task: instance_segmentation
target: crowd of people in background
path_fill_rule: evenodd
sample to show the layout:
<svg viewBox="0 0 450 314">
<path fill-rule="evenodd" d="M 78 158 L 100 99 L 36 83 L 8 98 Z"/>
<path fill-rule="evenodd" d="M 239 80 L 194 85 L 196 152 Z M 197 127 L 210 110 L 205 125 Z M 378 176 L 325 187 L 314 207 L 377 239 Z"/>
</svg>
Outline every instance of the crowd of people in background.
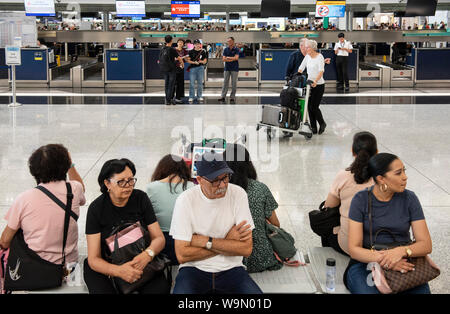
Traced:
<svg viewBox="0 0 450 314">
<path fill-rule="evenodd" d="M 109 24 L 109 31 L 200 31 L 217 31 L 222 32 L 226 31 L 226 23 L 211 22 L 193 23 L 195 22 L 171 23 L 127 23 L 121 22 L 119 23 L 113 23 Z M 416 22 L 413 26 L 400 25 L 399 23 L 369 23 L 365 26 L 364 30 L 384 30 L 388 31 L 395 30 L 431 30 L 446 29 L 447 25 L 443 20 L 439 23 L 425 23 L 419 26 Z M 288 21 L 283 30 L 277 25 L 268 24 L 257 29 L 260 31 L 327 31 L 339 30 L 338 26 L 332 23 L 326 29 L 322 22 L 315 21 L 310 24 L 298 24 Z M 75 24 L 57 23 L 58 24 L 42 25 L 37 26 L 39 31 L 54 30 L 73 31 L 80 30 L 80 26 Z M 229 25 L 228 31 L 254 31 L 255 27 L 252 23 L 245 25 Z M 103 23 L 96 22 L 91 24 L 91 30 L 103 30 Z M 363 30 L 361 24 L 355 24 L 354 30 Z"/>
</svg>

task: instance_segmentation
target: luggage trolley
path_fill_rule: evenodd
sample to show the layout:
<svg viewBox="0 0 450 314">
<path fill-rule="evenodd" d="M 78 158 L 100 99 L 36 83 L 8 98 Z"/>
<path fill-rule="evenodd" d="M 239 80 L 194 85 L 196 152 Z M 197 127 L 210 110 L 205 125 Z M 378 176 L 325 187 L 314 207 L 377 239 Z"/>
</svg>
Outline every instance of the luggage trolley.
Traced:
<svg viewBox="0 0 450 314">
<path fill-rule="evenodd" d="M 283 116 L 282 108 L 284 107 L 273 105 L 262 105 L 262 114 L 261 121 L 257 125 L 256 130 L 258 131 L 262 128 L 266 128 L 267 136 L 267 140 L 270 142 L 275 135 L 277 129 L 284 132 L 293 134 L 297 133 L 304 136 L 307 140 L 311 139 L 313 134 L 310 125 L 308 110 L 308 105 L 312 81 L 307 79 L 306 87 L 302 88 L 296 88 L 299 92 L 299 99 L 304 99 L 305 103 L 303 113 L 303 118 L 300 114 L 298 118 L 302 121 L 297 121 L 298 127 L 297 129 L 292 129 L 283 127 L 281 122 L 283 119 L 282 114 Z M 264 114 L 265 108 L 276 113 L 271 122 L 263 122 L 265 113 Z M 288 85 L 283 88 L 289 87 Z"/>
</svg>

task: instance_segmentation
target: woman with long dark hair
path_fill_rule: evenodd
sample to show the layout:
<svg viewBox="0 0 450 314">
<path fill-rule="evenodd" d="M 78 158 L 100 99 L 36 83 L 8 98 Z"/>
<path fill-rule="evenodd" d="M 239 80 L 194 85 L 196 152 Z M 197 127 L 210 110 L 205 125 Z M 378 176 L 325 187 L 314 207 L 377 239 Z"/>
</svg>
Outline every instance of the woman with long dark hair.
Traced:
<svg viewBox="0 0 450 314">
<path fill-rule="evenodd" d="M 191 173 L 189 168 L 181 157 L 169 154 L 163 157 L 159 162 L 152 176 L 151 181 L 147 186 L 146 190 L 151 202 L 162 231 L 166 240 L 166 245 L 162 252 L 166 254 L 172 262 L 173 265 L 178 265 L 174 247 L 174 240 L 169 234 L 174 206 L 177 198 L 183 192 L 194 185 L 191 181 Z"/>
<path fill-rule="evenodd" d="M 404 164 L 397 156 L 387 153 L 381 153 L 372 157 L 369 161 L 363 175 L 367 180 L 370 176 L 376 185 L 357 193 L 352 200 L 349 213 L 349 224 L 348 243 L 351 259 L 344 275 L 344 282 L 352 294 L 378 294 L 379 292 L 374 283 L 367 279 L 372 277 L 369 263 L 377 263 L 386 270 L 392 270 L 405 273 L 415 270 L 414 265 L 408 262 L 408 258 L 426 256 L 432 252 L 432 242 L 421 204 L 414 192 L 406 189 L 407 177 Z M 370 223 L 372 227 L 373 236 L 383 229 L 390 232 L 380 232 L 375 240 L 377 244 L 392 245 L 396 248 L 380 251 L 371 249 Z M 427 283 L 403 292 L 402 294 L 430 294 L 430 289 Z M 368 211 L 369 196 L 371 201 L 371 216 Z M 411 241 L 410 229 L 412 229 L 414 242 Z M 395 247 L 394 242 L 405 244 Z"/>
<path fill-rule="evenodd" d="M 325 207 L 335 207 L 340 206 L 340 226 L 334 228 L 333 233 L 326 237 L 322 237 L 322 246 L 330 246 L 340 253 L 349 255 L 348 246 L 348 215 L 351 201 L 356 193 L 368 187 L 373 185 L 373 181 L 365 172 L 370 158 L 377 153 L 377 141 L 374 135 L 369 132 L 360 132 L 355 134 L 353 138 L 352 153 L 355 159 L 349 167 L 339 172 L 336 176 L 325 203 Z"/>
<path fill-rule="evenodd" d="M 280 223 L 275 212 L 278 207 L 278 204 L 267 186 L 261 182 L 257 181 L 257 174 L 249 153 L 244 146 L 237 144 L 228 144 L 224 154 L 224 158 L 228 165 L 234 172 L 231 178 L 230 183 L 241 186 L 247 192 L 249 205 L 255 228 L 252 233 L 253 243 L 253 249 L 251 255 L 243 261 L 247 268 L 247 272 L 260 272 L 266 270 L 276 270 L 281 268 L 283 264 L 276 259 L 273 253 L 272 245 L 267 237 L 265 229 L 266 219 L 272 224 L 280 227 Z"/>
</svg>

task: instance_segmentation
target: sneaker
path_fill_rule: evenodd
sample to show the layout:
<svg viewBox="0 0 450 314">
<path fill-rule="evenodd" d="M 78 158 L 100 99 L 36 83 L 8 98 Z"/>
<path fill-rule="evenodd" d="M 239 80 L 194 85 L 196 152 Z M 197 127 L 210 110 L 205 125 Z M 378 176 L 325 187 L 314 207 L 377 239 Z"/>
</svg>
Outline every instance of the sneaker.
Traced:
<svg viewBox="0 0 450 314">
<path fill-rule="evenodd" d="M 349 87 L 346 87 L 345 90 L 347 92 L 350 90 Z"/>
<path fill-rule="evenodd" d="M 189 103 L 192 104 L 194 100 L 193 98 L 189 98 Z"/>
<path fill-rule="evenodd" d="M 175 99 L 175 104 L 181 104 L 184 102 L 180 99 Z"/>
<path fill-rule="evenodd" d="M 234 98 L 230 98 L 230 103 L 235 103 L 235 99 Z"/>
<path fill-rule="evenodd" d="M 199 100 L 199 102 L 204 102 L 204 98 L 202 97 L 200 97 Z"/>
<path fill-rule="evenodd" d="M 219 102 L 225 102 L 225 98 L 221 97 L 223 98 L 218 99 Z"/>
</svg>

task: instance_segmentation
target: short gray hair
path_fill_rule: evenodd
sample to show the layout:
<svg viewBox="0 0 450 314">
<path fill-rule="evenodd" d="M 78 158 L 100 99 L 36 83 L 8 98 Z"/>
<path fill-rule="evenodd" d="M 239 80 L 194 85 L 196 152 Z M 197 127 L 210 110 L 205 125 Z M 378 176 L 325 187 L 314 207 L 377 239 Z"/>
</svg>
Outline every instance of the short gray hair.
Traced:
<svg viewBox="0 0 450 314">
<path fill-rule="evenodd" d="M 317 49 L 317 42 L 314 40 L 309 40 L 306 42 L 306 46 L 307 46 L 314 50 L 315 52 Z"/>
<path fill-rule="evenodd" d="M 300 46 L 306 46 L 306 44 L 308 40 L 307 38 L 302 38 L 300 41 Z"/>
</svg>

